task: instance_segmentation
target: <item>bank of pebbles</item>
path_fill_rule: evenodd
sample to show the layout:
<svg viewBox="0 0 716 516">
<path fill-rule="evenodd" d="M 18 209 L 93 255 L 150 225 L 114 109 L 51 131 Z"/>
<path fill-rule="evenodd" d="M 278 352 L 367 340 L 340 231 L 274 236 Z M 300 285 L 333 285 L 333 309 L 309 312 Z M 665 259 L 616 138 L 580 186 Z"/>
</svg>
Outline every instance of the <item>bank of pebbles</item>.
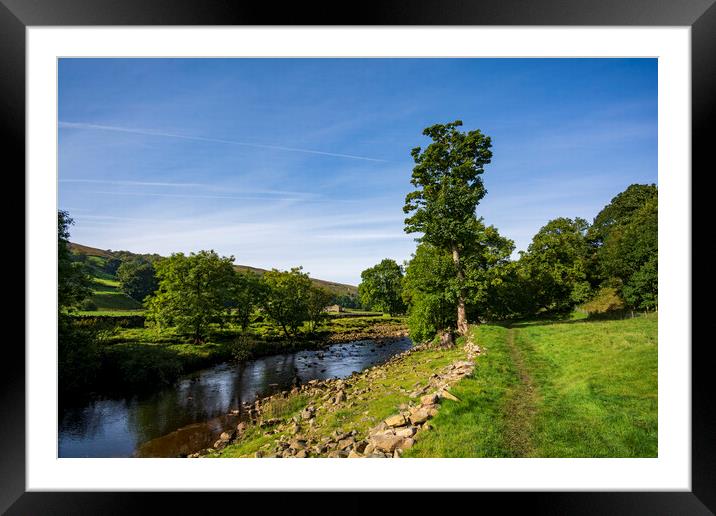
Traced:
<svg viewBox="0 0 716 516">
<path fill-rule="evenodd" d="M 409 393 L 409 397 L 417 401 L 401 406 L 399 411 L 369 430 L 366 436 L 361 437 L 356 430 L 334 432 L 328 436 L 316 436 L 314 430 L 317 405 L 323 411 L 334 412 L 342 408 L 355 406 L 356 401 L 348 398 L 347 390 L 356 380 L 363 379 L 369 384 L 388 378 L 386 371 L 390 366 L 412 354 L 429 348 L 430 344 L 421 344 L 394 356 L 384 363 L 354 374 L 345 379 L 312 380 L 299 387 L 258 400 L 253 404 L 245 404 L 243 408 L 249 417 L 249 421 L 240 422 L 236 429 L 222 433 L 213 447 L 188 456 L 199 457 L 223 448 L 239 439 L 251 424 L 265 429 L 265 435 L 277 435 L 276 440 L 255 453 L 256 457 L 302 458 L 309 457 L 350 458 L 399 458 L 406 449 L 413 446 L 421 434 L 432 429 L 429 420 L 437 414 L 442 399 L 459 400 L 448 391 L 449 387 L 474 371 L 476 357 L 480 354 L 480 349 L 471 339 L 463 347 L 466 358 L 449 364 L 439 372 L 431 375 L 427 384 Z M 262 408 L 273 399 L 302 394 L 313 401 L 289 422 L 280 420 L 262 417 Z M 369 394 L 370 386 L 362 389 L 351 391 L 351 397 L 358 398 Z"/>
</svg>

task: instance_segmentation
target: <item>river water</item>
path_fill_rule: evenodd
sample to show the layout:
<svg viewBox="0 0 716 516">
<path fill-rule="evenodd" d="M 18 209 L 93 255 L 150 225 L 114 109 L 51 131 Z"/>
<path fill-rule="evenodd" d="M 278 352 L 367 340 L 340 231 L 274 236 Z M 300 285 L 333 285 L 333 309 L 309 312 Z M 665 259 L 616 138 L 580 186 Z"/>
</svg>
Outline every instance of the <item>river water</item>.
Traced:
<svg viewBox="0 0 716 516">
<path fill-rule="evenodd" d="M 232 411 L 240 411 L 242 402 L 252 402 L 257 398 L 290 388 L 296 377 L 303 383 L 313 379 L 343 378 L 376 364 L 385 362 L 392 356 L 410 348 L 413 344 L 408 337 L 395 340 L 383 341 L 365 340 L 336 344 L 322 350 L 307 351 L 269 356 L 239 364 L 222 364 L 187 375 L 171 386 L 147 395 L 124 398 L 103 398 L 92 400 L 81 405 L 62 408 L 59 423 L 59 457 L 180 457 L 211 446 L 223 430 L 236 427 L 242 413 L 232 415 Z"/>
</svg>

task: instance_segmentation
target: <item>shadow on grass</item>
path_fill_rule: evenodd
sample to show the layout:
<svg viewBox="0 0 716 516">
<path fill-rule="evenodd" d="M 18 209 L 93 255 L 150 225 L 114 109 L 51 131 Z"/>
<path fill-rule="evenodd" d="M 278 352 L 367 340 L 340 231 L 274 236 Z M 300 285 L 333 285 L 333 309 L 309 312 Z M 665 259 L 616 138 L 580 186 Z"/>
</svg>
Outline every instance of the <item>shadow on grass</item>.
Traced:
<svg viewBox="0 0 716 516">
<path fill-rule="evenodd" d="M 527 319 L 506 320 L 500 321 L 494 321 L 493 324 L 507 328 L 520 328 L 549 325 L 557 323 L 560 324 L 575 324 L 598 321 L 621 320 L 640 317 L 646 314 L 639 312 L 632 312 L 624 310 L 619 310 L 603 313 L 582 314 L 582 316 L 575 318 L 573 314 L 558 315 L 554 314 L 534 317 Z"/>
</svg>

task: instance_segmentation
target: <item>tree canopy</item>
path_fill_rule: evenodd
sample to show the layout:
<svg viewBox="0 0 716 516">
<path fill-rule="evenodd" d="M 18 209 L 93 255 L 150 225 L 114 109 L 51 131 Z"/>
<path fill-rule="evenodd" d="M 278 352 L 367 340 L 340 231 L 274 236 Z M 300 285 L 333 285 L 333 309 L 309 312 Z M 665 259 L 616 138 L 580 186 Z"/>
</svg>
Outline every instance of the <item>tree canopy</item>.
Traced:
<svg viewBox="0 0 716 516">
<path fill-rule="evenodd" d="M 307 300 L 312 286 L 311 281 L 307 273 L 302 272 L 302 267 L 295 267 L 288 271 L 273 269 L 264 273 L 261 279 L 261 284 L 263 289 L 262 308 L 273 322 L 280 326 L 286 336 L 296 336 L 300 327 L 309 319 Z"/>
<path fill-rule="evenodd" d="M 386 258 L 376 265 L 363 271 L 361 275 L 361 282 L 358 289 L 362 304 L 370 309 L 391 314 L 401 314 L 405 312 L 405 306 L 402 297 L 402 284 L 403 272 L 402 267 L 393 260 Z"/>
<path fill-rule="evenodd" d="M 210 323 L 215 322 L 223 323 L 228 313 L 235 273 L 233 266 L 234 257 L 220 257 L 214 250 L 189 254 L 176 253 L 165 259 L 158 261 L 155 265 L 159 285 L 157 291 L 145 301 L 148 311 L 147 318 L 161 326 L 175 326 L 179 332 L 191 335 L 196 342 L 202 341 L 207 335 Z"/>
<path fill-rule="evenodd" d="M 151 263 L 141 258 L 136 258 L 130 261 L 121 262 L 116 271 L 116 276 L 120 284 L 120 289 L 129 296 L 137 301 L 142 302 L 145 298 L 156 290 L 158 285 L 154 267 Z"/>
</svg>

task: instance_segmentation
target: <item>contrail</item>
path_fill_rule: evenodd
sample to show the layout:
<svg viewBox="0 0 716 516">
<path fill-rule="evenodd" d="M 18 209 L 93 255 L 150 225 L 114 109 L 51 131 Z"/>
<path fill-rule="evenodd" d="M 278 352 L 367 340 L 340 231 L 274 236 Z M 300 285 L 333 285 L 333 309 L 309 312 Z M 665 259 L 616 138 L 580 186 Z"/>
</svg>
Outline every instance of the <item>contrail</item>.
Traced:
<svg viewBox="0 0 716 516">
<path fill-rule="evenodd" d="M 315 197 L 316 193 L 290 191 L 284 190 L 229 188 L 203 183 L 186 183 L 124 180 L 102 180 L 73 178 L 59 179 L 59 183 L 79 183 L 107 185 L 132 186 L 148 186 L 190 188 L 203 188 L 211 191 L 266 195 L 288 195 L 310 197 Z"/>
<path fill-rule="evenodd" d="M 274 150 L 278 150 L 336 157 L 377 162 L 387 162 L 387 160 L 347 154 L 327 152 L 307 149 L 262 144 L 243 142 L 238 141 L 177 134 L 151 130 L 92 124 L 88 123 L 59 121 L 59 127 L 83 129 L 90 129 L 121 132 L 153 136 L 183 139 L 188 140 L 227 144 Z"/>
<path fill-rule="evenodd" d="M 247 195 L 236 195 L 238 196 L 228 195 L 188 194 L 172 194 L 164 193 L 142 192 L 123 192 L 101 191 L 92 191 L 87 193 L 107 195 L 141 196 L 159 197 L 182 198 L 215 199 L 250 200 L 277 201 L 305 201 L 305 198 L 295 197 L 280 197 L 270 198 Z"/>
<path fill-rule="evenodd" d="M 160 182 L 129 181 L 127 180 L 102 180 L 80 179 L 60 179 L 59 182 L 64 183 L 80 183 L 103 184 L 107 184 L 131 186 L 155 186 L 178 187 L 206 187 L 207 185 L 199 183 L 182 183 Z"/>
</svg>

